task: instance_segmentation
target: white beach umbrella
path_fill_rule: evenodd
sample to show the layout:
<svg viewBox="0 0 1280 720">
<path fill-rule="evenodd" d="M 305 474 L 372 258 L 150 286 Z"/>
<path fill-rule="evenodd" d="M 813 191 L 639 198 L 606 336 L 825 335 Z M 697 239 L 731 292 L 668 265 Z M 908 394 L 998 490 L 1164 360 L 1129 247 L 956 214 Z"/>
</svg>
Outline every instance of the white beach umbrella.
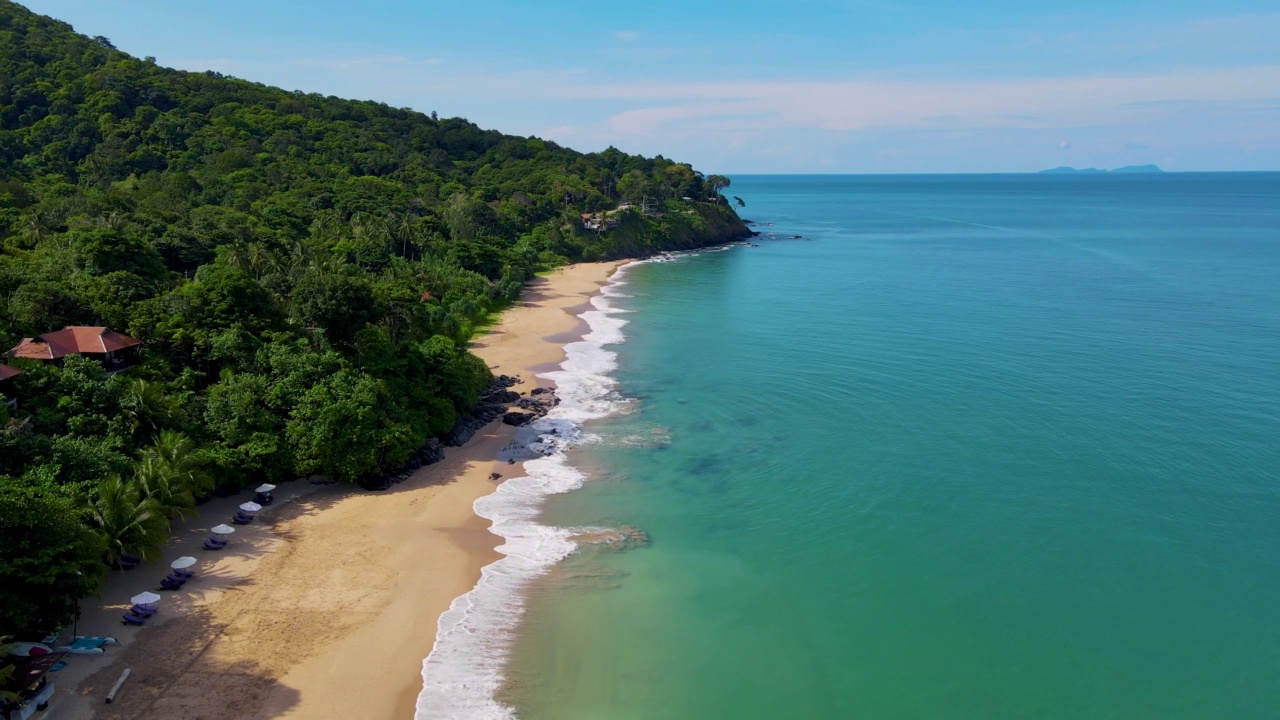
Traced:
<svg viewBox="0 0 1280 720">
<path fill-rule="evenodd" d="M 252 502 L 247 502 L 240 505 L 238 509 L 251 514 L 259 511 L 263 508 L 260 504 Z"/>
<path fill-rule="evenodd" d="M 152 592 L 143 592 L 131 598 L 131 603 L 143 605 L 158 602 L 161 598 L 161 596 Z"/>
<path fill-rule="evenodd" d="M 265 493 L 270 492 L 276 488 L 276 485 L 270 484 L 262 484 L 256 488 L 255 492 L 260 493 Z"/>
<path fill-rule="evenodd" d="M 225 535 L 235 533 L 235 528 L 225 524 L 221 524 L 211 528 L 211 533 L 219 535 Z"/>
<path fill-rule="evenodd" d="M 171 568 L 176 569 L 183 569 L 191 567 L 197 562 L 196 558 L 188 556 L 184 556 L 177 559 L 171 563 Z"/>
</svg>

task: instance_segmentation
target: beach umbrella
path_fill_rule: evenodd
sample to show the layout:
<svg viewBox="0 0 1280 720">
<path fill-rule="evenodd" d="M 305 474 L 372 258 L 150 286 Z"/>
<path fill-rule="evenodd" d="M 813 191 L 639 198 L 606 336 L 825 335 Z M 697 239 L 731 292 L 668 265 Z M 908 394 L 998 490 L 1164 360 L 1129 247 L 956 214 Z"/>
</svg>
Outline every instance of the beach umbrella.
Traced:
<svg viewBox="0 0 1280 720">
<path fill-rule="evenodd" d="M 221 524 L 211 528 L 211 533 L 219 535 L 225 535 L 235 533 L 235 528 L 225 524 Z"/>
<path fill-rule="evenodd" d="M 185 556 L 177 559 L 171 563 L 171 568 L 176 569 L 186 569 L 197 563 L 196 557 Z"/>
<path fill-rule="evenodd" d="M 161 596 L 152 592 L 144 592 L 130 598 L 132 603 L 140 605 L 144 605 L 158 602 L 161 598 Z"/>
<path fill-rule="evenodd" d="M 260 493 L 266 493 L 270 492 L 276 488 L 276 485 L 270 484 L 262 484 L 256 488 L 255 492 Z"/>
<path fill-rule="evenodd" d="M 238 509 L 250 514 L 260 511 L 263 507 L 260 504 L 252 502 L 247 502 L 240 505 Z"/>
</svg>

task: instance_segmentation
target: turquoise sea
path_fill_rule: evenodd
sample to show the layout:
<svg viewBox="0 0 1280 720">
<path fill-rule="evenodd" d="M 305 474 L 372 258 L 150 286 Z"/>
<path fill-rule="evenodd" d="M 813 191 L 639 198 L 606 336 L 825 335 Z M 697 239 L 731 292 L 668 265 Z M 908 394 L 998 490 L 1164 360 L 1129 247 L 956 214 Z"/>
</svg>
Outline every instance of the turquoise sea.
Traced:
<svg viewBox="0 0 1280 720">
<path fill-rule="evenodd" d="M 815 718 L 1280 718 L 1280 174 L 1173 174 L 1155 176 L 894 176 L 734 177 L 732 189 L 762 233 L 756 245 L 628 267 L 607 300 L 622 326 L 611 376 L 629 412 L 586 422 L 587 442 L 568 457 L 594 479 L 547 502 L 540 522 L 561 528 L 634 527 L 649 541 L 621 552 L 587 544 L 532 584 L 499 699 L 524 720 L 653 720 Z"/>
</svg>

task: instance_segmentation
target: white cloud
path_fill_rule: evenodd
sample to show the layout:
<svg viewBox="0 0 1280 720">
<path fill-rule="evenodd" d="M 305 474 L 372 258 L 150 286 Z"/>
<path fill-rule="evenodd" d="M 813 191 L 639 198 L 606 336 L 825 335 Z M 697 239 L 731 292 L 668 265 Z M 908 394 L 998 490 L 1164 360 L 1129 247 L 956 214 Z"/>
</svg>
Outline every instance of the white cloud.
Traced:
<svg viewBox="0 0 1280 720">
<path fill-rule="evenodd" d="M 883 157 L 878 165 L 845 166 L 885 170 L 989 167 L 987 154 L 1002 158 L 1000 169 L 1034 169 L 1067 149 L 1083 163 L 1116 165 L 1148 160 L 1152 153 L 1125 141 L 1162 148 L 1161 153 L 1185 148 L 1180 161 L 1219 168 L 1232 151 L 1244 158 L 1247 146 L 1261 147 L 1246 160 L 1257 165 L 1280 152 L 1280 64 L 1227 68 L 1187 68 L 1162 72 L 1061 77 L 895 80 L 869 78 L 768 80 L 637 80 L 606 77 L 594 69 L 482 72 L 394 55 L 374 55 L 345 59 L 295 59 L 251 63 L 223 60 L 183 64 L 327 94 L 367 98 L 470 118 L 482 125 L 521 135 L 536 134 L 585 151 L 615 145 L 634 152 L 661 153 L 711 167 L 724 165 L 787 170 L 816 168 L 823 155 L 859 152 L 863 158 Z M 776 149 L 785 146 L 799 148 L 775 162 Z M 900 155 L 885 154 L 888 142 L 900 144 Z M 1113 128 L 1103 144 L 1100 128 Z M 989 151 L 978 153 L 979 137 Z"/>
</svg>

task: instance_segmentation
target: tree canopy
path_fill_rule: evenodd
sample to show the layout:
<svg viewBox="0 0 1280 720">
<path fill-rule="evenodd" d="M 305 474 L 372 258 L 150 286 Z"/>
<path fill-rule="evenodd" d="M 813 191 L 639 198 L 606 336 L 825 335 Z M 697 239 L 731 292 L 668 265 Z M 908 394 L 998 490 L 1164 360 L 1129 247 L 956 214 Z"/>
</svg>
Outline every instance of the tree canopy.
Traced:
<svg viewBox="0 0 1280 720">
<path fill-rule="evenodd" d="M 101 568 L 127 554 L 149 554 L 167 534 L 169 521 L 209 493 L 316 473 L 360 483 L 398 470 L 432 437 L 447 433 L 492 379 L 484 364 L 465 349 L 474 327 L 513 299 L 532 273 L 562 264 L 703 246 L 743 236 L 748 231 L 719 192 L 729 181 L 661 157 L 643 158 L 612 149 L 586 155 L 541 139 L 509 136 L 468 122 L 376 103 L 294 92 L 207 72 L 182 72 L 118 51 L 107 39 L 79 36 L 70 26 L 0 0 L 0 347 L 72 324 L 108 326 L 143 342 L 135 366 L 113 375 L 95 361 L 72 357 L 59 367 L 26 362 L 13 382 L 19 403 L 0 427 L 0 533 L 29 522 L 34 536 L 0 550 L 0 579 L 13 597 L 0 602 L 0 631 L 46 629 L 67 618 L 75 598 L 92 589 Z M 601 233 L 584 229 L 580 215 L 627 205 L 616 228 Z M 28 602 L 41 592 L 49 598 L 48 613 Z M 36 558 L 49 560 L 48 570 L 29 571 Z"/>
</svg>

